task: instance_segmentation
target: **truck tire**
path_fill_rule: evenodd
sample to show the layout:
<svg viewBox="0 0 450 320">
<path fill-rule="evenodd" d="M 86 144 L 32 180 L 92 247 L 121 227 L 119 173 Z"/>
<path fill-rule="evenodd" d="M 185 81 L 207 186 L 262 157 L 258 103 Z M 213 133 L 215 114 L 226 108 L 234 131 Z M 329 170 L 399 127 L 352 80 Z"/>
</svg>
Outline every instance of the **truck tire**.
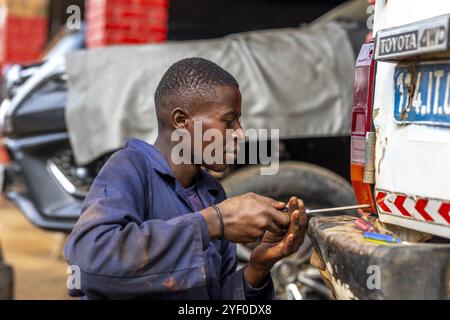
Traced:
<svg viewBox="0 0 450 320">
<path fill-rule="evenodd" d="M 253 192 L 265 196 L 271 197 L 277 200 L 286 201 L 293 195 L 300 197 L 308 208 L 320 208 L 349 205 L 355 204 L 354 192 L 349 182 L 340 176 L 325 168 L 304 162 L 290 161 L 280 162 L 278 174 L 271 176 L 266 176 L 260 175 L 260 166 L 245 167 L 232 173 L 221 181 L 228 197 L 231 197 L 249 192 Z M 358 213 L 353 210 L 347 211 L 329 213 L 329 215 L 338 215 L 347 214 L 354 215 Z"/>
<path fill-rule="evenodd" d="M 227 195 L 229 197 L 252 192 L 286 202 L 294 194 L 303 200 L 307 208 L 323 208 L 355 204 L 354 192 L 349 182 L 340 176 L 323 167 L 303 162 L 293 161 L 280 162 L 278 174 L 271 176 L 264 176 L 260 174 L 260 166 L 246 167 L 232 173 L 221 181 Z M 277 299 L 286 299 L 286 287 L 291 283 L 296 283 L 300 290 L 303 299 L 319 299 L 328 298 L 324 292 L 328 292 L 319 275 L 313 273 L 317 271 L 308 263 L 312 252 L 313 246 L 308 236 L 296 254 L 282 260 L 273 267 L 272 272 Z M 241 263 L 246 263 L 250 256 L 251 250 L 257 243 L 244 245 L 238 244 L 238 256 Z M 358 215 L 355 210 L 328 213 L 325 215 Z M 300 279 L 308 278 L 302 283 L 296 282 L 297 274 L 301 275 Z"/>
</svg>

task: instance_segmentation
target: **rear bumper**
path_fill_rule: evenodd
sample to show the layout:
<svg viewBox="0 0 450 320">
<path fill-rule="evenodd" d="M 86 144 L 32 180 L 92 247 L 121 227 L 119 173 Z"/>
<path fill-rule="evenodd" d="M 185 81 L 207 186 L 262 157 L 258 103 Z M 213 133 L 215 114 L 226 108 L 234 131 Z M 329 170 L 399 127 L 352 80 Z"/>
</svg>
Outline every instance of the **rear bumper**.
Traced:
<svg viewBox="0 0 450 320">
<path fill-rule="evenodd" d="M 325 281 L 337 299 L 450 299 L 450 244 L 421 243 L 390 245 L 381 245 L 365 242 L 361 231 L 357 229 L 353 222 L 356 218 L 348 216 L 311 218 L 308 229 L 308 233 L 316 249 L 310 262 L 319 268 Z"/>
</svg>

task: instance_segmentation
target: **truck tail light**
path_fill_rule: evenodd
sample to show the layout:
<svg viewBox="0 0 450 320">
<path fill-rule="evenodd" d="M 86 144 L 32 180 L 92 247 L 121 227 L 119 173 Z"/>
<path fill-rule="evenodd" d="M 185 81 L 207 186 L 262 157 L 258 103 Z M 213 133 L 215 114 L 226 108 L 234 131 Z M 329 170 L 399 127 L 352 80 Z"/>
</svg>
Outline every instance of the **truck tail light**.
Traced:
<svg viewBox="0 0 450 320">
<path fill-rule="evenodd" d="M 370 176 L 373 169 L 371 163 L 374 155 L 373 151 L 366 147 L 366 141 L 368 146 L 374 146 L 374 133 L 371 132 L 372 126 L 372 104 L 374 81 L 374 71 L 375 67 L 374 52 L 374 44 L 372 42 L 363 44 L 357 59 L 355 66 L 355 77 L 353 97 L 351 136 L 351 179 L 358 204 L 369 204 L 372 206 L 363 210 L 367 212 L 376 213 L 372 189 L 373 177 Z"/>
</svg>

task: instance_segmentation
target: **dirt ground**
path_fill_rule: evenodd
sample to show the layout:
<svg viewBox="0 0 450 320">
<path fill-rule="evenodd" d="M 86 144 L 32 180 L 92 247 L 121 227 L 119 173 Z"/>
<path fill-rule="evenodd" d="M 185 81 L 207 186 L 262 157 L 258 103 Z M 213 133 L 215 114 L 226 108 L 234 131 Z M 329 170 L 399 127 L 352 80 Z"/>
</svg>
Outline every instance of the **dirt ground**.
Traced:
<svg viewBox="0 0 450 320">
<path fill-rule="evenodd" d="M 3 199 L 0 199 L 0 242 L 3 248 L 4 258 L 8 264 L 13 266 L 15 274 L 15 299 L 30 299 L 34 300 L 43 299 L 71 299 L 67 296 L 66 289 L 66 281 L 67 277 L 66 270 L 67 266 L 63 258 L 62 252 L 65 239 L 65 234 L 59 233 L 44 231 L 35 227 L 11 204 Z"/>
</svg>

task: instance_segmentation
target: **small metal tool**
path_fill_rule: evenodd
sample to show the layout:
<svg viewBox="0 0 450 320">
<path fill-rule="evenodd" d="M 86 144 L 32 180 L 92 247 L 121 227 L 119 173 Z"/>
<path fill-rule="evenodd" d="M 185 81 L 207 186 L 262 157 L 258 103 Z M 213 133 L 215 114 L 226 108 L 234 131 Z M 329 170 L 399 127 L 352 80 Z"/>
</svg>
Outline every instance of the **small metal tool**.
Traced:
<svg viewBox="0 0 450 320">
<path fill-rule="evenodd" d="M 364 204 L 362 205 L 357 205 L 347 206 L 337 207 L 318 209 L 308 209 L 307 207 L 306 212 L 307 214 L 318 213 L 329 212 L 346 210 L 357 209 L 361 209 L 370 207 L 370 205 L 368 204 Z M 288 208 L 287 207 L 282 210 L 284 212 L 288 212 Z"/>
<path fill-rule="evenodd" d="M 329 212 L 346 210 L 359 209 L 367 208 L 371 206 L 369 204 L 365 204 L 363 205 L 358 205 L 346 206 L 329 208 L 319 209 L 306 209 L 306 213 L 308 214 L 313 213 L 318 213 Z"/>
</svg>

